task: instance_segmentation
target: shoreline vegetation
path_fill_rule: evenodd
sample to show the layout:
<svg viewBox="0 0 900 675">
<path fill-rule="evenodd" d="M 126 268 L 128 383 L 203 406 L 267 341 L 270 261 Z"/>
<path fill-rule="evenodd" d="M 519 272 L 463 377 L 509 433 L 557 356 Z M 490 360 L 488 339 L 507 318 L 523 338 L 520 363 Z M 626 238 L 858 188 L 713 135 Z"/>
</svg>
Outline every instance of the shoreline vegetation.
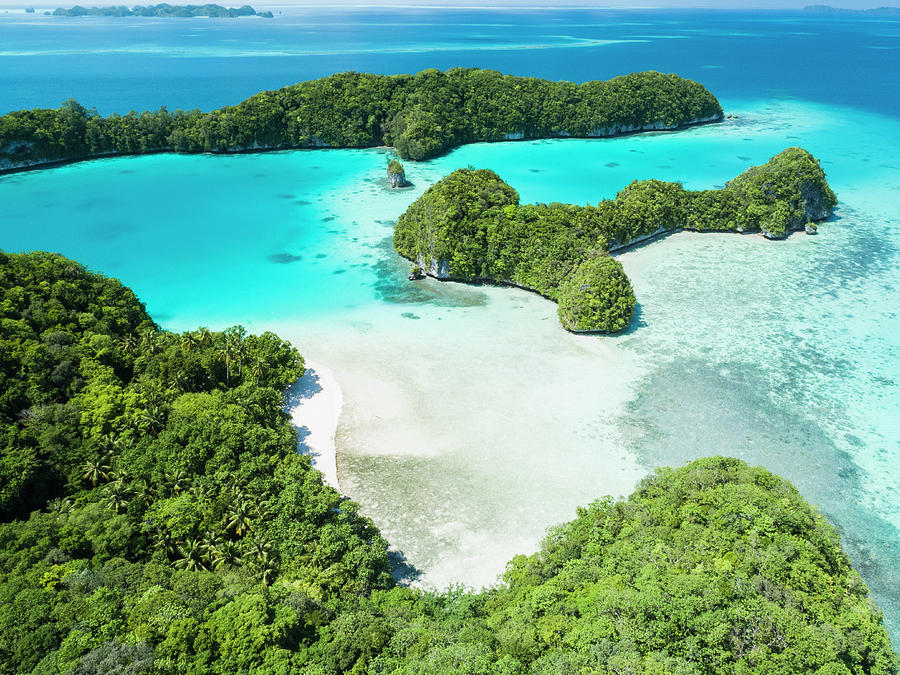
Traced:
<svg viewBox="0 0 900 675">
<path fill-rule="evenodd" d="M 720 104 L 711 92 L 695 81 L 651 71 L 579 84 L 505 75 L 496 71 L 473 68 L 454 68 L 446 71 L 426 70 L 414 75 L 388 76 L 347 72 L 258 94 L 239 104 L 206 113 L 197 110 L 168 112 L 165 108 L 150 112 L 103 116 L 70 99 L 59 108 L 16 111 L 0 116 L 0 172 L 44 167 L 57 163 L 154 152 L 225 153 L 310 148 L 393 147 L 401 159 L 421 160 L 435 157 L 459 145 L 476 142 L 564 137 L 607 137 L 644 131 L 672 130 L 725 119 Z"/>
<path fill-rule="evenodd" d="M 631 285 L 620 264 L 609 254 L 655 237 L 678 230 L 760 232 L 768 239 L 782 239 L 793 231 L 817 232 L 815 223 L 830 216 L 837 200 L 817 159 L 802 148 L 787 148 L 763 165 L 749 168 L 719 190 L 686 191 L 681 184 L 656 180 L 634 181 L 611 199 L 604 200 L 595 207 L 556 203 L 521 205 L 518 193 L 491 170 L 459 169 L 429 188 L 396 222 L 393 240 L 395 250 L 427 274 L 441 280 L 500 283 L 536 292 L 558 303 L 560 321 L 567 330 L 578 333 L 614 333 L 629 327 L 636 301 Z"/>
<path fill-rule="evenodd" d="M 233 18 L 251 16 L 258 16 L 264 18 L 273 18 L 272 11 L 257 12 L 252 6 L 244 5 L 238 8 L 227 8 L 223 6 L 213 4 L 197 5 L 171 5 L 167 3 L 146 6 L 136 5 L 130 8 L 124 5 L 99 7 L 95 6 L 89 8 L 77 5 L 70 8 L 57 8 L 51 15 L 61 17 L 77 17 L 92 16 L 115 17 L 130 17 L 134 16 L 145 17 L 186 18 L 202 17 L 217 18 Z"/>
<path fill-rule="evenodd" d="M 657 469 L 625 500 L 600 499 L 577 511 L 577 518 L 550 530 L 538 553 L 513 557 L 500 584 L 485 591 L 428 592 L 396 584 L 387 542 L 353 502 L 342 498 L 297 450 L 298 435 L 285 408 L 285 391 L 308 366 L 294 348 L 272 333 L 248 335 L 240 328 L 177 334 L 159 329 L 130 289 L 57 254 L 0 254 L 0 655 L 0 674 L 62 672 L 182 673 L 186 672 L 437 673 L 671 672 L 686 675 L 762 672 L 890 675 L 898 665 L 879 612 L 844 552 L 837 532 L 788 482 L 759 467 L 724 457 L 700 459 L 678 469 Z"/>
</svg>

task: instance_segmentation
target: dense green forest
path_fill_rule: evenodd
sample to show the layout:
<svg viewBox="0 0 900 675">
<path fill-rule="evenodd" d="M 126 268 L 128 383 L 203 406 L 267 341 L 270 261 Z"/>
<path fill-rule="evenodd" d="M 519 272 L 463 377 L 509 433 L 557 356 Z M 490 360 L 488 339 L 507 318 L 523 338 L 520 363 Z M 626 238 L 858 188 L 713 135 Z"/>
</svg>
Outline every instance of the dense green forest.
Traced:
<svg viewBox="0 0 900 675">
<path fill-rule="evenodd" d="M 398 674 L 659 673 L 691 674 L 748 673 L 888 674 L 894 671 L 895 656 L 866 586 L 848 562 L 833 528 L 787 483 L 765 470 L 719 457 L 651 475 L 624 503 L 603 499 L 578 512 L 576 520 L 551 531 L 540 552 L 511 560 L 501 585 L 485 592 L 424 592 L 394 584 L 385 541 L 352 502 L 340 497 L 296 450 L 297 438 L 283 409 L 283 389 L 303 372 L 303 359 L 275 334 L 247 335 L 241 328 L 176 334 L 158 329 L 131 290 L 56 254 L 0 254 L 0 615 L 0 674 L 29 673 L 222 673 Z"/>
<path fill-rule="evenodd" d="M 662 232 L 679 230 L 761 232 L 768 238 L 779 239 L 813 221 L 829 217 L 837 201 L 816 158 L 801 148 L 788 148 L 760 166 L 751 167 L 719 190 L 686 191 L 681 184 L 656 180 L 634 181 L 612 198 L 601 201 L 596 207 L 561 204 L 519 204 L 519 194 L 491 170 L 459 169 L 429 188 L 398 220 L 394 234 L 395 250 L 437 278 L 507 283 L 534 290 L 558 302 L 560 319 L 568 330 L 612 332 L 628 327 L 635 303 L 635 296 L 620 264 L 609 256 L 608 252 Z"/>
<path fill-rule="evenodd" d="M 59 8 L 52 12 L 54 16 L 74 17 L 89 16 L 103 16 L 122 17 L 129 16 L 186 18 L 195 17 L 234 18 L 244 16 L 259 16 L 272 19 L 272 12 L 257 13 L 250 5 L 245 5 L 238 8 L 227 8 L 223 6 L 213 4 L 197 5 L 172 5 L 165 3 L 155 5 L 127 7 L 123 5 L 85 8 L 77 5 L 71 8 Z"/>
<path fill-rule="evenodd" d="M 58 109 L 33 109 L 0 115 L 0 170 L 48 162 L 74 160 L 113 154 L 168 151 L 187 152 L 228 152 L 281 148 L 394 146 L 402 158 L 418 160 L 435 156 L 453 147 L 467 142 L 558 136 L 610 136 L 624 131 L 671 128 L 722 118 L 722 109 L 715 97 L 697 82 L 652 71 L 580 84 L 504 75 L 492 70 L 456 68 L 443 72 L 432 69 L 413 75 L 388 76 L 348 72 L 258 94 L 237 105 L 206 113 L 197 110 L 168 112 L 165 108 L 149 112 L 102 116 L 69 99 Z"/>
</svg>

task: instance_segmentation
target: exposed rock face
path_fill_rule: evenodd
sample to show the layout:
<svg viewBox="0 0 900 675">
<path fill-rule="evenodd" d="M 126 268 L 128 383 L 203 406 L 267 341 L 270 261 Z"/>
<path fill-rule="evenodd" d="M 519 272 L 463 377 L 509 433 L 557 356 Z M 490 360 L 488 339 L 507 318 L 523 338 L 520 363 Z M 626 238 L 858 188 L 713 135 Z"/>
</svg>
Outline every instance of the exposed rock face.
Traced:
<svg viewBox="0 0 900 675">
<path fill-rule="evenodd" d="M 405 170 L 402 164 L 395 158 L 387 164 L 387 173 L 390 187 L 394 189 L 411 186 L 410 182 L 406 180 Z"/>
<path fill-rule="evenodd" d="M 332 146 L 316 135 L 313 135 L 308 137 L 307 141 L 303 145 L 306 147 L 327 148 Z"/>
<path fill-rule="evenodd" d="M 398 188 L 407 187 L 411 185 L 406 179 L 405 175 L 405 171 L 401 171 L 398 173 L 388 173 L 388 177 L 391 188 Z"/>
<path fill-rule="evenodd" d="M 721 115 L 715 115 L 707 117 L 697 118 L 683 123 L 668 125 L 661 121 L 642 125 L 632 125 L 624 124 L 598 128 L 594 129 L 587 134 L 588 137 L 605 137 L 644 131 L 660 131 L 680 129 L 697 124 L 721 121 L 725 118 Z M 512 131 L 504 134 L 503 140 L 520 140 L 531 137 L 526 135 L 524 131 Z M 558 137 L 573 137 L 572 132 L 565 130 L 560 130 L 554 134 Z"/>
<path fill-rule="evenodd" d="M 821 189 L 821 185 L 813 182 L 806 182 L 801 187 L 801 194 L 806 221 L 815 221 L 822 220 L 832 215 L 832 209 L 826 202 L 825 192 Z"/>
<path fill-rule="evenodd" d="M 661 121 L 642 125 L 631 125 L 625 124 L 599 128 L 593 130 L 587 135 L 593 137 L 604 137 L 643 131 L 655 131 L 674 130 L 698 124 L 710 122 L 717 122 L 723 119 L 722 115 L 707 116 L 709 117 L 696 118 L 684 123 L 680 123 L 667 125 Z"/>
<path fill-rule="evenodd" d="M 427 274 L 439 280 L 445 280 L 450 278 L 449 269 L 450 260 L 438 260 L 432 257 L 426 262 L 423 256 L 418 262 L 420 267 L 426 270 Z"/>
</svg>

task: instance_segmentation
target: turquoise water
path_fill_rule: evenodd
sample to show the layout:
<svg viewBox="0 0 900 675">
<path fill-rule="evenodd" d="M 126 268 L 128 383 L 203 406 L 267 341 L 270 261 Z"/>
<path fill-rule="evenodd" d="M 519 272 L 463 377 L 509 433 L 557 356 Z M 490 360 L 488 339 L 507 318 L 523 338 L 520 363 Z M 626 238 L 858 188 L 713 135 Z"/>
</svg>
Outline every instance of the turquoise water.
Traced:
<svg viewBox="0 0 900 675">
<path fill-rule="evenodd" d="M 308 328 L 316 358 L 327 362 L 330 351 L 341 366 L 341 340 L 376 360 L 384 341 L 405 341 L 410 330 L 428 332 L 448 312 L 503 312 L 496 299 L 514 291 L 473 289 L 448 284 L 412 285 L 404 280 L 406 266 L 390 250 L 391 223 L 425 187 L 459 165 L 491 166 L 520 191 L 523 201 L 593 202 L 612 195 L 632 177 L 680 179 L 690 188 L 711 188 L 790 144 L 803 145 L 819 156 L 842 203 L 835 218 L 821 226 L 819 236 L 795 235 L 783 243 L 733 235 L 677 235 L 621 256 L 641 302 L 634 328 L 622 337 L 593 339 L 632 356 L 641 365 L 624 413 L 611 432 L 568 441 L 559 460 L 585 473 L 608 470 L 608 456 L 598 462 L 598 444 L 632 454 L 645 468 L 720 453 L 742 456 L 787 476 L 840 527 L 847 545 L 895 630 L 900 612 L 895 581 L 900 561 L 900 498 L 899 494 L 900 322 L 898 318 L 900 165 L 882 155 L 883 138 L 900 136 L 900 122 L 882 116 L 807 102 L 725 101 L 739 120 L 674 134 L 653 134 L 606 140 L 566 140 L 470 145 L 437 160 L 408 167 L 413 190 L 388 191 L 383 176 L 385 157 L 379 150 L 291 152 L 223 157 L 158 156 L 98 161 L 0 178 L 0 201 L 11 228 L 3 234 L 6 250 L 54 249 L 132 284 L 164 326 L 177 329 L 240 322 L 255 329 L 276 328 L 303 344 Z M 450 550 L 492 520 L 514 530 L 524 515 L 498 517 L 512 503 L 523 505 L 543 487 L 518 480 L 507 466 L 509 495 L 486 494 L 471 474 L 472 457 L 458 463 L 452 451 L 425 459 L 382 452 L 393 440 L 375 441 L 355 434 L 355 443 L 379 448 L 377 460 L 348 452 L 341 476 L 350 492 L 424 569 L 448 558 Z M 557 475 L 553 502 L 534 518 L 535 528 L 562 519 L 601 488 L 591 481 L 569 495 L 572 473 Z M 515 315 L 515 332 L 547 331 L 548 303 L 534 298 L 535 309 Z M 465 560 L 433 581 L 466 581 Z M 444 486 L 440 508 L 428 506 L 436 476 Z M 442 358 L 420 343 L 409 347 L 409 356 Z M 421 539 L 443 550 L 439 562 L 415 544 Z M 527 356 L 534 363 L 551 357 L 549 345 Z M 471 357 L 487 344 L 470 334 Z M 425 512 L 417 530 L 405 514 Z M 498 478 L 490 460 L 477 473 Z M 434 522 L 442 522 L 453 531 L 433 534 Z M 497 412 L 514 419 L 519 412 L 498 406 Z M 575 421 L 554 413 L 561 426 Z M 516 533 L 518 551 L 528 540 Z"/>
<path fill-rule="evenodd" d="M 280 54 L 299 28 L 288 20 L 266 39 L 262 24 L 198 24 L 204 37 L 186 41 L 176 24 L 154 23 L 144 30 L 146 47 L 124 55 L 109 23 L 50 24 L 0 23 L 16 56 L 0 55 L 0 104 L 17 108 L 71 95 L 111 111 L 145 103 L 163 89 L 206 108 L 232 101 L 260 88 L 350 67 L 387 72 L 475 62 L 518 73 L 585 79 L 654 66 L 707 82 L 738 120 L 682 132 L 600 140 L 562 140 L 471 145 L 429 162 L 407 166 L 414 188 L 390 192 L 384 178 L 385 155 L 379 150 L 314 151 L 216 157 L 157 156 L 104 160 L 0 178 L 0 248 L 57 250 L 132 285 L 165 328 L 243 324 L 255 330 L 276 329 L 333 370 L 345 393 L 345 413 L 338 435 L 341 484 L 422 573 L 425 585 L 490 584 L 513 553 L 533 549 L 547 525 L 572 517 L 575 506 L 607 492 L 625 494 L 649 467 L 720 453 L 744 457 L 786 476 L 840 528 L 849 554 L 870 585 L 896 640 L 900 639 L 900 217 L 900 165 L 892 149 L 900 137 L 897 20 L 810 17 L 794 13 L 560 13 L 524 15 L 481 13 L 475 27 L 434 15 L 363 15 L 350 27 L 324 14 L 305 27 L 303 52 L 321 52 L 329 41 L 340 54 Z M 633 330 L 613 338 L 575 338 L 558 329 L 553 304 L 519 291 L 405 281 L 406 264 L 391 252 L 392 223 L 427 186 L 459 166 L 491 167 L 519 191 L 523 201 L 597 202 L 636 178 L 680 180 L 689 188 L 711 188 L 791 145 L 802 145 L 819 157 L 841 202 L 835 217 L 820 227 L 820 234 L 771 243 L 755 236 L 680 234 L 621 255 L 640 302 Z M 78 75 L 61 68 L 61 53 L 85 32 L 97 33 L 95 53 L 69 56 L 82 67 Z M 256 57 L 238 53 L 232 41 L 243 35 L 258 41 Z M 391 53 L 378 35 L 395 31 L 400 49 Z M 210 53 L 184 66 L 195 40 Z M 572 40 L 638 40 L 573 48 Z M 173 57 L 159 53 L 160 46 L 181 45 Z"/>
</svg>

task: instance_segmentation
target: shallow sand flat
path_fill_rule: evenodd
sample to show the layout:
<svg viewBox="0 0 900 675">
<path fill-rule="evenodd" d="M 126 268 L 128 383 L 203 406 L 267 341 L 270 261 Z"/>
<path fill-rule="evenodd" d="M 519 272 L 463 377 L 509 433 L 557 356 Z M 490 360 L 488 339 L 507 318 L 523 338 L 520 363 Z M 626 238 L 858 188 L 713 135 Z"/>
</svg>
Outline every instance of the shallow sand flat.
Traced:
<svg viewBox="0 0 900 675">
<path fill-rule="evenodd" d="M 391 543 L 406 554 L 409 563 L 423 571 L 420 584 L 441 587 L 460 582 L 476 587 L 493 584 L 512 555 L 533 552 L 550 525 L 572 519 L 576 508 L 604 494 L 626 495 L 645 471 L 610 439 L 613 427 L 630 395 L 630 383 L 640 374 L 633 359 L 609 341 L 572 336 L 559 328 L 554 303 L 516 289 L 481 288 L 468 291 L 486 296 L 485 305 L 463 308 L 417 305 L 418 321 L 402 317 L 403 308 L 383 307 L 360 315 L 332 316 L 327 323 L 279 327 L 280 333 L 318 361 L 328 361 L 344 393 L 344 408 L 337 435 L 339 477 L 343 492 L 361 503 Z"/>
</svg>

